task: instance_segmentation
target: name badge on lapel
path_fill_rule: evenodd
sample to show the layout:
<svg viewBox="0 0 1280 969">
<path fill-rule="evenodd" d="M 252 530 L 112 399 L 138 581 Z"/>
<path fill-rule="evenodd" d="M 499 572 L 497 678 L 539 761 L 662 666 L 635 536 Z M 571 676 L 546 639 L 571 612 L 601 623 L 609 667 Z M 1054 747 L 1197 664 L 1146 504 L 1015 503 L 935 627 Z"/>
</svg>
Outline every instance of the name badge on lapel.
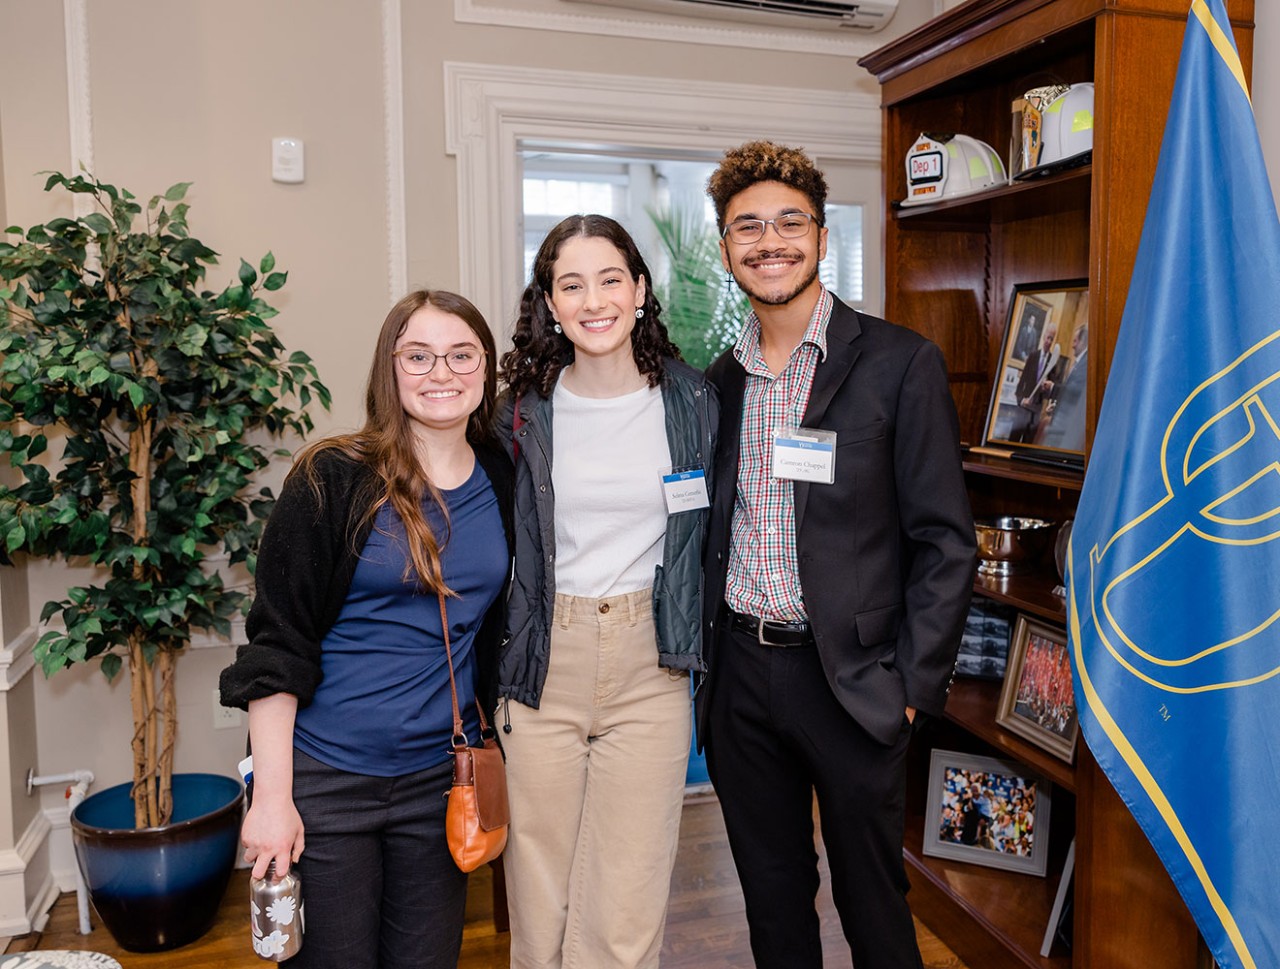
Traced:
<svg viewBox="0 0 1280 969">
<path fill-rule="evenodd" d="M 705 471 L 701 466 L 687 469 L 672 471 L 661 476 L 662 485 L 668 513 L 672 514 L 709 507 L 709 497 L 707 489 Z"/>
<path fill-rule="evenodd" d="M 771 474 L 778 478 L 826 484 L 834 483 L 834 464 L 837 434 L 833 431 L 784 425 L 775 429 L 772 438 L 772 455 Z"/>
</svg>

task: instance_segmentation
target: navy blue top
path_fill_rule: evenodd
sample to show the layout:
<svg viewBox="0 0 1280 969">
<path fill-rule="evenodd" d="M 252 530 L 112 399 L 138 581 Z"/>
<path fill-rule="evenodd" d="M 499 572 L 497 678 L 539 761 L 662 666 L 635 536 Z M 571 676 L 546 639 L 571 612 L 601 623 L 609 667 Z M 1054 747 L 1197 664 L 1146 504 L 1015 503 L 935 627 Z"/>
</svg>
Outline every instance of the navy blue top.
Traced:
<svg viewBox="0 0 1280 969">
<path fill-rule="evenodd" d="M 294 741 L 297 748 L 329 766 L 355 773 L 393 778 L 443 763 L 450 756 L 453 712 L 437 596 L 416 591 L 416 573 L 404 578 L 408 557 L 403 523 L 388 504 L 379 510 L 338 618 L 322 642 L 321 662 L 323 678 L 310 705 L 297 712 Z M 475 703 L 476 660 L 472 644 L 483 617 L 499 593 L 508 571 L 508 550 L 494 489 L 478 461 L 469 479 L 459 488 L 441 491 L 451 519 L 448 532 L 441 511 L 429 498 L 424 505 L 429 524 L 439 538 L 452 534 L 440 553 L 445 581 L 459 596 L 446 599 L 458 693 L 469 741 L 477 743 L 478 719 Z"/>
</svg>

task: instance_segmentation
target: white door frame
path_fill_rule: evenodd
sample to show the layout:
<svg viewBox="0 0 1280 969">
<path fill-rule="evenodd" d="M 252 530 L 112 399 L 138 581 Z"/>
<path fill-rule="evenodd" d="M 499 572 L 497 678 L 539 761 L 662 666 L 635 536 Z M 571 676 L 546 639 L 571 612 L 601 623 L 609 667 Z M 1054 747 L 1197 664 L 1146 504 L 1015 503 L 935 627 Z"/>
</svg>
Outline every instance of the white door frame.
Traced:
<svg viewBox="0 0 1280 969">
<path fill-rule="evenodd" d="M 743 142 L 762 137 L 803 148 L 816 158 L 880 163 L 881 120 L 878 99 L 858 93 L 524 68 L 447 61 L 444 66 L 447 153 L 457 158 L 460 286 L 498 330 L 506 330 L 523 286 L 523 258 L 518 216 L 521 197 L 519 151 L 523 145 L 569 145 L 607 149 L 630 147 L 666 154 L 676 150 L 715 154 Z"/>
</svg>

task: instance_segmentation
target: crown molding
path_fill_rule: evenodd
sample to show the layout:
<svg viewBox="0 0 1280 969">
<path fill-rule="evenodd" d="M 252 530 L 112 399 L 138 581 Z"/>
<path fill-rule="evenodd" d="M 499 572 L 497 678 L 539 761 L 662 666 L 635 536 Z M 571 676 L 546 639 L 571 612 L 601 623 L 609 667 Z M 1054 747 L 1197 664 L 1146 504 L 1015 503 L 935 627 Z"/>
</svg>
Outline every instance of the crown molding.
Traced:
<svg viewBox="0 0 1280 969">
<path fill-rule="evenodd" d="M 519 151 L 529 147 L 571 146 L 599 150 L 627 149 L 659 155 L 675 152 L 714 157 L 727 148 L 752 139 L 767 138 L 804 148 L 817 159 L 880 162 L 880 107 L 876 97 L 850 92 L 700 81 L 696 98 L 690 97 L 686 80 L 447 62 L 443 65 L 445 84 L 446 152 L 457 159 L 460 285 L 492 323 L 510 320 L 524 284 L 522 245 L 518 229 L 521 196 Z"/>
<path fill-rule="evenodd" d="M 798 28 L 794 29 L 739 25 L 693 17 L 646 16 L 640 11 L 623 13 L 612 8 L 598 7 L 596 12 L 584 6 L 581 12 L 530 9 L 523 0 L 454 0 L 455 22 L 560 31 L 698 44 L 844 56 L 861 56 L 882 45 L 882 32 L 856 33 Z"/>
</svg>

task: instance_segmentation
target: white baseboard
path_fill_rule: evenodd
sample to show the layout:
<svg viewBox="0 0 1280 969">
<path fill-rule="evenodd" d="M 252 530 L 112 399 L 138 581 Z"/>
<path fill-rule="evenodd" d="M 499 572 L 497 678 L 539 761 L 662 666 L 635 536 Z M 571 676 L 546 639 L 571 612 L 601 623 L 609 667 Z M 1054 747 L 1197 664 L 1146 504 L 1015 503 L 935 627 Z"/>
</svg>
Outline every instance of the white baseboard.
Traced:
<svg viewBox="0 0 1280 969">
<path fill-rule="evenodd" d="M 48 869 L 61 892 L 73 892 L 76 888 L 76 864 L 68 808 L 64 806 L 43 809 L 43 813 L 48 820 L 50 828 L 48 836 Z"/>
<path fill-rule="evenodd" d="M 0 936 L 23 935 L 42 926 L 47 919 L 47 913 L 62 890 L 57 878 L 49 868 L 49 842 L 55 823 L 48 812 L 41 811 L 36 813 L 12 849 L 0 851 Z M 65 807 L 61 812 L 64 826 L 69 828 Z M 74 886 L 74 870 L 70 875 Z"/>
<path fill-rule="evenodd" d="M 59 897 L 65 889 L 61 888 L 54 873 L 48 872 L 27 913 L 27 922 L 29 927 L 25 931 L 42 931 L 48 921 L 50 911 Z M 0 931 L 5 930 L 5 925 L 0 922 Z"/>
</svg>

